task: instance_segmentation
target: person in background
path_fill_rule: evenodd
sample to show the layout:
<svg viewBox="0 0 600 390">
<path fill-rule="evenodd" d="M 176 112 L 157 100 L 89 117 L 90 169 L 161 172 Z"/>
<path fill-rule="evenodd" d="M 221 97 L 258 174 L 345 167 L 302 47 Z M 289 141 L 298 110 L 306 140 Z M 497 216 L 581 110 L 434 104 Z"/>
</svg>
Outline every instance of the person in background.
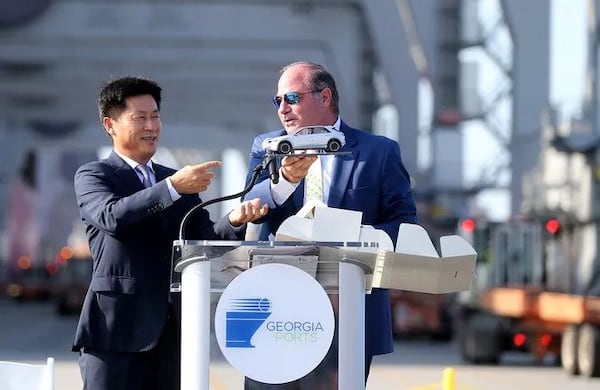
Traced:
<svg viewBox="0 0 600 390">
<path fill-rule="evenodd" d="M 290 155 L 283 158 L 279 170 L 279 182 L 273 185 L 266 173 L 262 174 L 251 191 L 246 195 L 246 199 L 259 198 L 270 207 L 269 215 L 256 222 L 263 224 L 258 238 L 262 240 L 272 239 L 281 223 L 299 210 L 307 199 L 305 187 L 306 177 L 312 164 L 316 164 L 321 171 L 322 200 L 327 206 L 362 212 L 362 224 L 384 230 L 395 243 L 400 223 L 417 223 L 416 209 L 411 190 L 409 175 L 403 164 L 398 142 L 351 127 L 340 118 L 338 91 L 333 77 L 322 65 L 309 62 L 294 62 L 281 69 L 277 87 L 277 94 L 273 99 L 283 129 L 258 135 L 253 141 L 247 178 L 248 183 L 254 168 L 264 160 L 265 152 L 261 146 L 264 139 L 295 133 L 300 127 L 321 125 L 332 126 L 344 133 L 346 142 L 340 152 L 350 152 L 350 154 L 311 156 Z M 392 322 L 389 292 L 383 289 L 373 289 L 372 293 L 366 296 L 366 309 L 365 382 L 368 376 L 373 356 L 393 352 Z M 322 375 L 328 365 L 337 364 L 337 347 L 334 342 L 329 354 L 315 371 L 297 382 L 281 385 L 265 385 L 246 378 L 246 389 L 273 388 L 295 389 L 299 388 L 324 389 L 337 388 L 337 380 L 328 374 Z"/>
<path fill-rule="evenodd" d="M 73 351 L 79 352 L 79 364 L 85 390 L 150 390 L 180 389 L 180 345 L 176 301 L 169 296 L 172 242 L 177 239 L 182 217 L 193 207 L 201 202 L 198 194 L 208 188 L 215 174 L 210 170 L 219 166 L 219 161 L 190 165 L 178 170 L 159 165 L 151 160 L 156 151 L 162 130 L 160 117 L 161 89 L 153 80 L 137 77 L 124 77 L 109 82 L 101 89 L 98 99 L 100 118 L 104 129 L 112 140 L 114 149 L 106 159 L 85 164 L 78 169 L 73 180 L 77 202 L 93 258 L 93 273 L 74 336 Z M 243 239 L 246 222 L 265 216 L 269 208 L 255 199 L 240 204 L 226 216 L 215 223 L 204 208 L 191 218 L 185 233 L 191 239 Z"/>
</svg>

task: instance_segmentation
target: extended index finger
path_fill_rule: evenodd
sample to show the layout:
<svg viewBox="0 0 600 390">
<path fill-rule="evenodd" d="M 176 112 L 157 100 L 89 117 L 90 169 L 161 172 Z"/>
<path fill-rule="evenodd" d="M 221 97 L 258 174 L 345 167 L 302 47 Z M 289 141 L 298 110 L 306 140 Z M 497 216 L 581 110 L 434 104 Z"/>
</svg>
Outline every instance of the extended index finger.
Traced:
<svg viewBox="0 0 600 390">
<path fill-rule="evenodd" d="M 197 166 L 204 169 L 208 169 L 218 167 L 222 165 L 222 162 L 217 160 L 213 160 L 215 161 L 210 161 L 199 164 Z"/>
</svg>

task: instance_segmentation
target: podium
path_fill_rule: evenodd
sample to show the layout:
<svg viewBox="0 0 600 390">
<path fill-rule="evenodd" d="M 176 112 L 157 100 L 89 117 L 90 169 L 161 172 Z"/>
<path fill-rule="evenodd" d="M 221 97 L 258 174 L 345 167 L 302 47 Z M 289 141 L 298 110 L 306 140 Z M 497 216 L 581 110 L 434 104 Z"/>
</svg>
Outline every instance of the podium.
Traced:
<svg viewBox="0 0 600 390">
<path fill-rule="evenodd" d="M 339 293 L 338 323 L 338 389 L 364 389 L 365 307 L 364 295 L 370 292 L 371 281 L 378 253 L 378 244 L 374 242 L 315 242 L 281 241 L 202 241 L 180 240 L 173 243 L 173 271 L 171 285 L 172 292 L 181 294 L 181 390 L 209 390 L 210 341 L 211 333 L 211 293 L 222 293 L 235 278 L 248 270 L 267 264 L 283 264 L 301 269 L 316 280 L 327 293 Z"/>
</svg>

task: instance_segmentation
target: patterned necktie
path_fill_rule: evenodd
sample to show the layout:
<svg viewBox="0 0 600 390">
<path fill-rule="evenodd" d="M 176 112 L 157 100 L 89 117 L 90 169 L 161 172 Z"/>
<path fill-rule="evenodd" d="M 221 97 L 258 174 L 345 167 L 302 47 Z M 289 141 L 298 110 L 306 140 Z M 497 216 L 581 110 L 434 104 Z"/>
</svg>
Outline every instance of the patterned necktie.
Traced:
<svg viewBox="0 0 600 390">
<path fill-rule="evenodd" d="M 150 178 L 150 174 L 151 170 L 148 166 L 144 164 L 141 164 L 136 167 L 136 170 L 142 174 L 143 178 L 143 183 L 144 187 L 148 188 L 152 186 L 152 183 Z"/>
<path fill-rule="evenodd" d="M 316 161 L 312 163 L 308 171 L 307 175 L 305 179 L 305 191 L 304 204 L 305 204 L 312 200 L 317 200 L 323 203 L 323 189 L 322 174 L 321 161 L 319 156 Z"/>
</svg>

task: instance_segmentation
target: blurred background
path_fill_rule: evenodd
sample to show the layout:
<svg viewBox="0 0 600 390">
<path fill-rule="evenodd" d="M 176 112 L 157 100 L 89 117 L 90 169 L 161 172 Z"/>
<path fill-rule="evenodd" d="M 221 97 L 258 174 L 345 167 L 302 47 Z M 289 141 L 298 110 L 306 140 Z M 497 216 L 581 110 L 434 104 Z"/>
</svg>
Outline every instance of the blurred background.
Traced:
<svg viewBox="0 0 600 390">
<path fill-rule="evenodd" d="M 494 362 L 505 349 L 560 355 L 565 331 L 574 325 L 574 343 L 585 335 L 582 345 L 593 345 L 592 373 L 600 375 L 600 318 L 589 313 L 582 301 L 599 293 L 600 141 L 598 98 L 599 0 L 118 0 L 0 0 L 0 258 L 0 293 L 3 299 L 19 302 L 45 298 L 57 315 L 77 313 L 89 280 L 92 265 L 73 194 L 72 177 L 78 165 L 108 155 L 112 146 L 98 119 L 96 97 L 102 83 L 114 77 L 137 75 L 153 78 L 163 87 L 161 147 L 154 160 L 175 167 L 217 158 L 225 162 L 204 199 L 235 193 L 243 188 L 251 142 L 256 134 L 281 127 L 270 98 L 275 94 L 279 68 L 292 61 L 305 60 L 324 63 L 338 82 L 342 118 L 349 124 L 399 141 L 412 182 L 420 219 L 437 246 L 440 235 L 460 234 L 472 243 L 479 253 L 477 275 L 470 293 L 440 296 L 395 292 L 393 304 L 395 335 L 427 334 L 440 341 L 458 340 L 464 360 Z M 557 293 L 581 310 L 578 317 L 549 319 L 535 312 L 535 325 L 544 330 L 533 334 L 522 320 L 531 307 L 515 313 L 492 305 L 486 294 L 510 290 L 520 299 L 544 292 Z M 459 335 L 457 323 L 474 326 L 475 344 L 491 338 L 499 341 L 491 357 L 467 350 L 472 340 Z M 235 200 L 210 207 L 214 219 L 228 211 Z M 481 327 L 502 330 L 481 336 Z M 500 300 L 513 308 L 516 302 L 505 296 Z M 545 328 L 549 321 L 560 326 Z"/>
</svg>

